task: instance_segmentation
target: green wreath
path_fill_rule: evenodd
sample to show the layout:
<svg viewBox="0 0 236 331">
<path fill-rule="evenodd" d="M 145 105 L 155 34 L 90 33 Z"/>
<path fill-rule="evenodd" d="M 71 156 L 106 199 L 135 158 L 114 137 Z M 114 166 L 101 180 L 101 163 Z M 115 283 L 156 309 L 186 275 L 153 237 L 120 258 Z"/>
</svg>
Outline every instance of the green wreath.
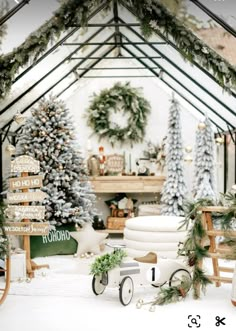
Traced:
<svg viewBox="0 0 236 331">
<path fill-rule="evenodd" d="M 142 142 L 145 134 L 145 129 L 147 122 L 148 115 L 151 111 L 150 103 L 142 96 L 139 88 L 132 88 L 128 82 L 124 84 L 117 83 L 111 88 L 102 90 L 99 95 L 95 94 L 88 110 L 88 124 L 100 138 L 108 138 L 108 141 L 113 145 L 117 142 L 123 143 L 128 142 L 132 143 Z M 129 114 L 126 127 L 121 127 L 116 123 L 112 122 L 110 118 L 111 114 L 120 111 Z"/>
</svg>

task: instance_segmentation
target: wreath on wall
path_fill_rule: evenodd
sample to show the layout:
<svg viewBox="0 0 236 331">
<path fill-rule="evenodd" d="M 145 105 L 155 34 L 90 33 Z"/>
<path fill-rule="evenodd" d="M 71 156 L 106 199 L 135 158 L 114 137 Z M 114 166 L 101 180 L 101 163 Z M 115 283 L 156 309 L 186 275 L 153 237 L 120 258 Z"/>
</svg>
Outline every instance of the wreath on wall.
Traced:
<svg viewBox="0 0 236 331">
<path fill-rule="evenodd" d="M 147 118 L 151 111 L 150 103 L 143 97 L 140 88 L 131 87 L 129 82 L 125 83 L 126 84 L 117 83 L 111 88 L 102 90 L 99 95 L 95 94 L 93 99 L 87 112 L 88 119 L 87 123 L 94 131 L 98 135 L 100 139 L 105 138 L 113 145 L 117 142 L 124 143 L 124 142 L 134 143 L 142 142 L 145 135 L 145 130 L 147 123 Z M 123 112 L 124 116 L 128 115 L 127 120 L 127 124 L 122 128 L 117 122 L 119 121 L 112 121 L 111 116 L 119 111 Z"/>
</svg>

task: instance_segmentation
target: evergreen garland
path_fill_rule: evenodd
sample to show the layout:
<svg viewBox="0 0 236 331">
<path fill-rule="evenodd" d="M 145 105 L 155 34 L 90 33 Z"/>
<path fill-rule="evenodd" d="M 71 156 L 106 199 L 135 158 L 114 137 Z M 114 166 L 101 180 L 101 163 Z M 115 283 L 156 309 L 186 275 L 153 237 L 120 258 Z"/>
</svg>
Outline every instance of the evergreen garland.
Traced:
<svg viewBox="0 0 236 331">
<path fill-rule="evenodd" d="M 94 262 L 91 266 L 90 274 L 96 275 L 100 275 L 116 267 L 117 266 L 119 266 L 123 259 L 127 256 L 126 252 L 120 249 L 118 249 L 114 251 L 114 252 L 106 254 L 96 258 Z"/>
<path fill-rule="evenodd" d="M 9 241 L 4 229 L 5 218 L 5 214 L 4 213 L 5 207 L 2 201 L 0 199 L 0 259 L 4 260 L 6 255 L 8 255 L 9 249 Z"/>
<path fill-rule="evenodd" d="M 200 289 L 205 293 L 206 286 L 211 283 L 210 279 L 206 276 L 204 272 L 199 266 L 204 258 L 208 256 L 208 247 L 202 247 L 202 241 L 206 235 L 206 231 L 203 227 L 202 220 L 202 212 L 198 210 L 200 207 L 209 206 L 213 205 L 212 201 L 208 199 L 200 199 L 195 202 L 186 202 L 185 207 L 186 214 L 180 228 L 184 227 L 189 228 L 187 238 L 183 244 L 183 247 L 179 249 L 179 254 L 184 255 L 188 257 L 188 264 L 193 267 L 192 281 L 195 299 L 199 298 Z"/>
<path fill-rule="evenodd" d="M 236 88 L 236 71 L 235 66 L 231 65 L 231 64 L 195 35 L 192 31 L 182 24 L 176 16 L 172 14 L 162 5 L 157 1 L 145 0 L 141 2 L 138 0 L 119 0 L 130 8 L 134 10 L 141 22 L 143 35 L 148 38 L 156 31 L 159 32 L 168 39 L 173 39 L 180 52 L 183 57 L 192 63 L 197 62 L 204 68 L 214 76 L 217 81 L 224 89 Z"/>
<path fill-rule="evenodd" d="M 0 6 L 0 16 L 1 18 L 7 13 L 9 9 L 9 5 L 7 0 L 2 0 Z M 0 47 L 2 44 L 2 40 L 5 36 L 7 33 L 7 27 L 6 23 L 0 26 Z"/>
<path fill-rule="evenodd" d="M 129 82 L 125 83 L 126 84 L 117 83 L 111 88 L 102 90 L 99 95 L 95 94 L 88 110 L 87 109 L 88 117 L 88 124 L 100 138 L 107 138 L 109 142 L 113 145 L 117 142 L 123 143 L 127 142 L 134 143 L 141 142 L 144 137 L 148 116 L 150 114 L 151 108 L 149 103 L 141 94 L 140 89 L 131 87 Z M 122 111 L 129 114 L 126 126 L 122 128 L 116 123 L 112 123 L 110 119 L 110 114 Z"/>
<path fill-rule="evenodd" d="M 224 88 L 235 88 L 236 84 L 236 69 L 203 42 L 180 22 L 176 17 L 168 12 L 165 7 L 155 1 L 145 0 L 141 2 L 138 0 L 117 0 L 120 2 L 133 9 L 136 13 L 141 22 L 143 34 L 147 37 L 154 31 L 162 31 L 166 37 L 171 36 L 175 42 L 182 55 L 191 62 L 196 61 L 208 71 L 212 73 L 220 85 Z M 49 44 L 54 42 L 65 31 L 69 29 L 74 24 L 79 24 L 82 26 L 86 26 L 89 15 L 96 5 L 101 5 L 101 1 L 97 0 L 68 0 L 61 5 L 52 18 L 44 23 L 39 29 L 34 32 L 18 47 L 8 54 L 0 56 L 0 98 L 5 98 L 10 89 L 15 77 L 21 68 L 36 60 L 39 56 L 45 52 Z M 111 0 L 103 2 L 109 6 Z"/>
<path fill-rule="evenodd" d="M 178 286 L 162 287 L 160 287 L 160 290 L 156 298 L 152 304 L 153 305 L 163 305 L 178 302 L 182 300 L 182 299 L 186 297 L 187 293 L 191 287 L 192 283 L 188 280 L 184 279 L 180 282 L 182 283 Z"/>
</svg>

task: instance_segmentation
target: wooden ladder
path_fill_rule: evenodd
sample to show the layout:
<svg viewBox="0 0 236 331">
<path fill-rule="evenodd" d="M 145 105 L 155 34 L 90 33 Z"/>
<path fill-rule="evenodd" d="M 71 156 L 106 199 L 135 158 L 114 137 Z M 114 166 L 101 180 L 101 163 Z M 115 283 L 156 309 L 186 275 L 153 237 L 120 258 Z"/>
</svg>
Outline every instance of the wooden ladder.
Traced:
<svg viewBox="0 0 236 331">
<path fill-rule="evenodd" d="M 209 255 L 212 260 L 213 271 L 213 275 L 208 275 L 208 278 L 212 280 L 218 288 L 222 283 L 232 283 L 232 278 L 228 277 L 224 277 L 220 275 L 220 272 L 230 273 L 234 273 L 234 268 L 225 267 L 219 265 L 219 259 L 225 259 L 230 253 L 230 249 L 228 245 L 223 248 L 218 247 L 215 240 L 217 236 L 225 236 L 225 231 L 219 230 L 214 229 L 214 226 L 212 220 L 212 212 L 222 213 L 227 212 L 228 208 L 219 206 L 211 206 L 209 207 L 204 207 L 200 209 L 202 212 L 202 222 L 210 241 Z M 232 237 L 236 237 L 236 231 L 228 231 L 227 233 Z"/>
</svg>

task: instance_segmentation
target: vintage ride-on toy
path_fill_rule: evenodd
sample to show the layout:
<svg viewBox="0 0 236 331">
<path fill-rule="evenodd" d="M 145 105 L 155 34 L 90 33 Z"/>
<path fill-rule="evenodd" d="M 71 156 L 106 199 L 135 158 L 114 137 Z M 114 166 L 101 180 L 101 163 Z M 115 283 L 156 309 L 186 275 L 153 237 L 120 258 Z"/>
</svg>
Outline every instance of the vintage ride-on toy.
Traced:
<svg viewBox="0 0 236 331">
<path fill-rule="evenodd" d="M 95 295 L 101 295 L 107 287 L 112 288 L 119 287 L 119 298 L 121 303 L 125 306 L 131 302 L 134 291 L 134 286 L 141 286 L 150 284 L 155 287 L 159 287 L 167 283 L 171 286 L 180 286 L 182 281 L 187 281 L 189 285 L 188 291 L 191 285 L 191 276 L 189 271 L 189 267 L 185 266 L 182 261 L 172 259 L 162 258 L 155 259 L 156 254 L 150 252 L 147 256 L 154 257 L 154 263 L 146 262 L 139 262 L 146 259 L 142 258 L 136 260 L 129 257 L 124 258 L 121 264 L 111 270 L 100 275 L 94 275 L 92 281 L 92 289 Z M 125 248 L 125 245 L 107 245 L 114 248 L 114 250 Z M 146 260 L 151 260 L 147 258 Z"/>
</svg>

